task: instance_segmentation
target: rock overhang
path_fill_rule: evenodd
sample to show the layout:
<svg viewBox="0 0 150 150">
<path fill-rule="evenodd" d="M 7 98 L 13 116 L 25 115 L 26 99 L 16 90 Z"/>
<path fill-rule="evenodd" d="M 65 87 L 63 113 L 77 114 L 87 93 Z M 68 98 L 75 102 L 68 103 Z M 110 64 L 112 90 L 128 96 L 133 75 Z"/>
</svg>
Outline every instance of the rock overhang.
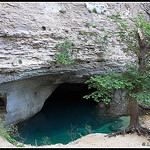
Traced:
<svg viewBox="0 0 150 150">
<path fill-rule="evenodd" d="M 104 31 L 113 31 L 115 28 L 107 17 L 108 14 L 114 14 L 119 12 L 122 17 L 136 17 L 138 13 L 142 13 L 144 17 L 148 20 L 149 16 L 146 11 L 149 5 L 145 3 L 95 3 L 97 4 L 91 3 L 89 4 L 83 3 L 13 3 L 0 3 L 0 8 L 2 17 L 1 20 L 0 40 L 1 44 L 0 49 L 0 58 L 1 62 L 0 67 L 0 94 L 6 94 L 7 100 L 7 104 L 6 109 L 8 113 L 6 119 L 10 123 L 24 120 L 38 112 L 41 108 L 45 100 L 59 84 L 66 82 L 75 83 L 84 83 L 91 75 L 98 75 L 105 72 L 114 71 L 120 72 L 124 70 L 126 64 L 134 62 L 136 59 L 132 57 L 128 57 L 121 51 L 121 47 L 118 45 L 116 40 L 112 40 L 111 43 L 115 45 L 115 47 L 109 47 L 107 51 L 102 51 L 99 46 L 95 46 L 92 42 L 90 36 L 86 37 L 88 42 L 83 41 L 86 35 L 79 35 L 80 31 L 87 33 L 93 33 L 104 34 Z M 53 66 L 50 62 L 54 60 L 53 55 L 58 52 L 55 48 L 56 44 L 63 42 L 67 40 L 71 40 L 76 44 L 76 48 L 80 52 L 73 55 L 74 63 L 68 66 L 64 66 L 57 64 Z M 98 13 L 93 12 L 89 12 L 89 9 L 93 10 L 93 7 L 97 9 Z M 60 13 L 59 10 L 66 10 L 65 14 Z M 39 98 L 38 101 L 35 93 L 39 93 Z M 43 95 L 43 99 L 40 95 Z M 86 26 L 88 23 L 89 27 Z"/>
</svg>

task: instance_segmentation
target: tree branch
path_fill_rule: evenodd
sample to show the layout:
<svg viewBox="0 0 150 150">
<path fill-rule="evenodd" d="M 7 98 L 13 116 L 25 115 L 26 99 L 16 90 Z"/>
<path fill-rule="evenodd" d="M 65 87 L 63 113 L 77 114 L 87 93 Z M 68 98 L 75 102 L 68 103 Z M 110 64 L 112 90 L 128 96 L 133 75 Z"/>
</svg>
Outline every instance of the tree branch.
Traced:
<svg viewBox="0 0 150 150">
<path fill-rule="evenodd" d="M 149 47 L 146 47 L 146 49 L 150 49 L 150 45 Z"/>
</svg>

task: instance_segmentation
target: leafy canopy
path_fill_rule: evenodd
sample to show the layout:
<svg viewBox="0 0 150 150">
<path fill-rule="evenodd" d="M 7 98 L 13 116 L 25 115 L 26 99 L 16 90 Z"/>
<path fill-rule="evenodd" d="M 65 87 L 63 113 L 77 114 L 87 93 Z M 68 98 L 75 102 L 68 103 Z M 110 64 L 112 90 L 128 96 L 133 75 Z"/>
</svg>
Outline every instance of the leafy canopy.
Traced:
<svg viewBox="0 0 150 150">
<path fill-rule="evenodd" d="M 140 50 L 138 40 L 138 29 L 141 29 L 144 34 L 147 46 L 147 50 L 146 54 L 148 58 L 150 55 L 150 25 L 144 20 L 142 16 L 138 14 L 137 17 L 137 18 L 122 19 L 119 14 L 116 15 L 108 16 L 109 18 L 114 20 L 117 27 L 118 32 L 109 32 L 112 33 L 114 35 L 116 35 L 119 39 L 120 44 L 122 44 L 127 47 L 121 49 L 129 55 L 133 55 L 133 54 L 139 57 L 140 53 Z"/>
<path fill-rule="evenodd" d="M 109 18 L 114 19 L 118 30 L 117 32 L 109 32 L 115 35 L 116 35 L 119 40 L 120 44 L 124 44 L 126 46 L 122 50 L 128 54 L 129 55 L 133 55 L 133 54 L 139 57 L 140 53 L 140 46 L 138 40 L 138 29 L 140 28 L 144 34 L 146 43 L 146 51 L 147 67 L 147 71 L 143 73 L 140 73 L 136 64 L 134 67 L 129 66 L 127 70 L 121 73 L 113 72 L 105 73 L 98 76 L 94 76 L 85 82 L 88 86 L 89 89 L 93 88 L 96 90 L 89 95 L 85 95 L 83 98 L 87 99 L 92 98 L 97 102 L 101 100 L 105 102 L 107 104 L 109 103 L 113 95 L 114 90 L 121 89 L 119 90 L 126 91 L 126 98 L 128 98 L 132 97 L 137 99 L 139 104 L 144 103 L 142 104 L 149 105 L 150 105 L 150 67 L 149 63 L 150 51 L 150 25 L 145 21 L 141 15 L 138 15 L 138 17 L 134 19 L 124 19 L 120 18 L 120 15 L 115 15 L 111 16 L 108 16 Z M 129 23 L 130 20 L 130 25 Z"/>
<path fill-rule="evenodd" d="M 119 90 L 126 91 L 126 98 L 133 97 L 138 99 L 138 104 L 142 103 L 146 105 L 150 105 L 150 94 L 149 90 L 150 86 L 150 75 L 148 71 L 147 72 L 143 74 L 139 72 L 138 73 L 137 67 L 131 67 L 122 73 L 116 73 L 112 71 L 108 73 L 100 74 L 102 75 L 92 77 L 84 83 L 88 84 L 88 88 L 90 89 L 94 87 L 95 91 L 88 95 L 86 95 L 82 98 L 88 99 L 93 97 L 94 101 L 98 102 L 101 100 L 107 104 L 109 103 L 113 95 L 114 90 L 121 89 Z M 133 91 L 135 88 L 140 89 L 140 93 L 137 89 L 137 92 Z"/>
</svg>

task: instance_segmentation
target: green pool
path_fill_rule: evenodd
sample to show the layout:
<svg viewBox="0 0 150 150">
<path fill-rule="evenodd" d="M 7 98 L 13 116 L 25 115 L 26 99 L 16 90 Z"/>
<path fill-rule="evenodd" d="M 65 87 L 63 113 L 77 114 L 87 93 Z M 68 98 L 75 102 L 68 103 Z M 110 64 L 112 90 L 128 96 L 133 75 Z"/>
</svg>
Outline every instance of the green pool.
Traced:
<svg viewBox="0 0 150 150">
<path fill-rule="evenodd" d="M 24 143 L 34 145 L 36 140 L 38 146 L 48 144 L 54 144 L 59 143 L 66 144 L 81 137 L 91 133 L 111 133 L 115 131 L 113 127 L 117 123 L 121 123 L 118 118 L 114 118 L 109 116 L 104 110 L 99 108 L 96 102 L 93 102 L 93 100 L 86 100 L 81 97 L 87 93 L 84 87 L 80 86 L 75 88 L 71 87 L 69 89 L 63 88 L 67 85 L 63 85 L 58 87 L 53 93 L 46 101 L 41 111 L 34 116 L 28 120 L 22 123 L 18 124 L 20 136 L 26 139 Z M 120 128 L 123 124 L 119 124 L 119 126 L 116 130 Z M 20 139 L 15 138 L 18 140 Z"/>
</svg>

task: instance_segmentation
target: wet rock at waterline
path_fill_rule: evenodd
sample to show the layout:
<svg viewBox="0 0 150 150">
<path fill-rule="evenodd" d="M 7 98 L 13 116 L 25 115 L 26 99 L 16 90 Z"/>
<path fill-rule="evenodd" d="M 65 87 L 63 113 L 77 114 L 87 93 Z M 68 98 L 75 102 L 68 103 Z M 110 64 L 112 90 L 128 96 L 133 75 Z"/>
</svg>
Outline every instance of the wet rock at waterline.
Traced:
<svg viewBox="0 0 150 150">
<path fill-rule="evenodd" d="M 46 2 L 26 3 L 28 2 L 22 3 L 4 2 L 6 3 L 0 3 L 0 11 L 1 15 L 0 22 L 0 89 L 1 100 L 5 101 L 4 106 L 6 110 L 5 119 L 8 124 L 15 123 L 28 119 L 40 111 L 46 99 L 56 88 L 59 84 L 67 82 L 72 83 L 83 83 L 92 75 L 97 75 L 104 72 L 115 71 L 122 71 L 126 63 L 133 63 L 136 58 L 128 57 L 122 52 L 120 47 L 115 39 L 112 40 L 106 51 L 102 50 L 101 46 L 94 44 L 91 36 L 80 35 L 81 31 L 88 34 L 95 33 L 102 36 L 106 31 L 114 31 L 115 28 L 107 17 L 107 15 L 112 15 L 120 12 L 121 17 L 135 17 L 138 13 L 142 14 L 146 20 L 149 20 L 149 15 L 147 12 L 149 4 L 145 3 L 80 3 L 50 3 Z M 59 43 L 66 41 L 66 40 L 70 40 L 74 42 L 76 46 L 72 55 L 74 62 L 68 66 L 63 66 L 59 64 L 54 64 L 50 63 L 55 61 L 54 53 L 59 53 L 55 46 Z M 114 94 L 114 98 L 110 107 L 110 112 L 114 115 L 122 115 L 127 114 L 127 104 L 123 104 L 118 101 Z M 96 7 L 98 13 L 96 13 L 91 10 Z M 65 10 L 67 13 L 61 13 L 60 10 Z"/>
</svg>

